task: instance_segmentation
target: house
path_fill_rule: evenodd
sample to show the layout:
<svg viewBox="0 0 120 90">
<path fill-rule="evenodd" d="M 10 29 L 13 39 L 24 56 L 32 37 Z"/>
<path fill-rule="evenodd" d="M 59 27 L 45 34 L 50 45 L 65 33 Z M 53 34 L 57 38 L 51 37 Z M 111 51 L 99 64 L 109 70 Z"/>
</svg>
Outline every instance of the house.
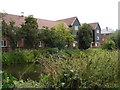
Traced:
<svg viewBox="0 0 120 90">
<path fill-rule="evenodd" d="M 42 19 L 36 18 L 37 20 L 39 30 L 40 29 L 41 29 L 46 26 L 50 28 L 61 22 L 65 23 L 64 24 L 67 28 L 71 28 L 72 27 L 76 32 L 78 31 L 78 27 L 81 26 L 81 25 L 77 17 L 73 17 L 69 18 L 58 20 L 55 21 Z M 20 16 L 18 15 L 6 14 L 3 18 L 8 25 L 10 21 L 14 21 L 15 22 L 15 26 L 21 27 L 22 26 L 20 25 L 25 23 L 24 19 L 26 18 L 22 15 Z M 90 23 L 90 24 L 93 28 L 94 29 L 93 32 L 94 35 L 92 44 L 94 45 L 95 43 L 95 46 L 98 46 L 100 41 L 101 27 L 100 29 L 99 23 Z M 1 45 L 4 50 L 6 51 L 10 49 L 10 45 L 9 41 L 6 37 L 2 37 Z M 19 43 L 18 42 L 17 47 L 20 48 L 24 47 L 24 41 L 25 40 L 21 39 L 21 43 Z M 39 47 L 44 47 L 44 45 L 40 40 L 39 45 Z M 76 46 L 77 42 L 76 40 L 73 44 L 74 48 Z"/>
<path fill-rule="evenodd" d="M 66 23 L 69 28 L 73 28 L 74 30 L 72 33 L 76 35 L 78 30 L 78 27 L 81 26 L 81 25 L 77 17 L 70 17 L 72 18 L 68 18 L 59 20 L 56 21 L 61 22 L 61 21 L 65 23 Z M 77 40 L 76 38 L 73 44 L 73 47 L 77 47 L 78 45 Z"/>
<path fill-rule="evenodd" d="M 91 47 L 96 47 L 100 46 L 101 38 L 101 28 L 98 22 L 94 22 L 96 23 L 89 23 L 89 24 L 93 29 L 93 42 L 91 42 Z"/>
<path fill-rule="evenodd" d="M 87 23 L 94 29 L 92 30 L 93 34 L 93 41 L 91 43 L 91 47 L 96 47 L 100 46 L 101 38 L 101 28 L 98 22 L 93 22 L 95 23 Z M 83 22 L 82 25 L 84 24 Z"/>
<path fill-rule="evenodd" d="M 113 29 L 106 27 L 106 28 L 101 30 L 101 43 L 104 42 L 104 41 L 109 39 L 109 36 L 115 31 Z"/>
<path fill-rule="evenodd" d="M 39 30 L 40 29 L 41 29 L 46 26 L 50 28 L 61 22 L 65 23 L 64 24 L 67 28 L 72 27 L 77 31 L 78 30 L 78 26 L 80 26 L 80 23 L 77 17 L 72 17 L 70 18 L 58 20 L 55 21 L 42 19 L 36 18 L 37 20 Z M 10 21 L 14 21 L 15 22 L 15 26 L 21 27 L 21 25 L 25 23 L 24 19 L 26 18 L 22 15 L 21 16 L 17 15 L 7 14 L 3 17 L 3 21 L 4 19 L 5 21 L 8 25 Z M 9 40 L 5 37 L 2 37 L 1 45 L 5 51 L 10 49 L 10 44 Z M 18 43 L 17 46 L 17 47 L 21 48 L 24 47 L 24 40 L 21 40 L 22 43 Z M 43 47 L 44 45 L 43 46 L 42 42 L 39 42 L 39 47 Z"/>
<path fill-rule="evenodd" d="M 78 27 L 81 25 L 77 17 L 72 17 L 70 18 L 58 20 L 56 21 L 60 22 L 61 21 L 67 24 L 68 27 L 71 27 L 75 29 L 73 30 L 78 30 Z"/>
</svg>

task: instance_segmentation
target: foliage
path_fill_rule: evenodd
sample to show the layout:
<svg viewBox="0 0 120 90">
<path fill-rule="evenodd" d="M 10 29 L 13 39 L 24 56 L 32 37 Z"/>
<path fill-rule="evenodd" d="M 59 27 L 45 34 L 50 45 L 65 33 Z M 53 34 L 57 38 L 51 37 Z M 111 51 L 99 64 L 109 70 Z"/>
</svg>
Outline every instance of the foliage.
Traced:
<svg viewBox="0 0 120 90">
<path fill-rule="evenodd" d="M 110 39 L 114 41 L 116 45 L 116 46 L 119 50 L 120 46 L 120 30 L 118 30 L 116 31 L 110 35 Z"/>
<path fill-rule="evenodd" d="M 73 70 L 63 70 L 59 76 L 56 78 L 59 78 L 57 82 L 55 82 L 55 86 L 53 87 L 62 88 L 74 88 L 74 89 L 79 87 L 81 83 L 81 81 L 78 75 L 75 74 L 77 73 Z M 56 86 L 56 84 L 57 84 L 57 85 Z"/>
<path fill-rule="evenodd" d="M 31 15 L 25 18 L 25 24 L 21 25 L 22 26 L 21 29 L 21 34 L 24 39 L 25 47 L 25 48 L 29 49 L 35 47 L 38 43 L 38 28 L 37 19 L 36 19 Z"/>
<path fill-rule="evenodd" d="M 78 44 L 79 44 L 78 48 L 81 49 L 86 49 L 90 48 L 91 43 L 93 38 L 92 39 L 93 34 L 92 36 L 92 30 L 93 30 L 91 26 L 88 24 L 83 24 L 80 28 L 79 26 L 78 34 L 77 38 L 78 36 Z"/>
<path fill-rule="evenodd" d="M 10 42 L 10 47 L 14 50 L 17 46 L 17 40 L 19 39 L 18 35 L 19 37 L 19 28 L 15 26 L 15 22 L 14 21 L 10 21 L 9 24 L 9 26 L 3 19 L 2 24 L 2 34 L 5 38 L 6 36 Z"/>
<path fill-rule="evenodd" d="M 104 41 L 104 42 L 102 46 L 103 49 L 111 50 L 115 49 L 115 42 L 111 40 L 108 40 Z"/>
<path fill-rule="evenodd" d="M 69 30 L 68 30 L 64 24 L 65 23 L 60 23 L 56 25 L 52 28 L 51 29 L 47 28 L 43 28 L 41 31 L 41 36 L 43 37 L 42 40 L 43 40 L 45 44 L 47 44 L 48 47 L 57 48 L 61 49 L 65 47 L 66 43 L 67 44 L 69 48 L 70 44 L 72 44 L 74 40 L 74 35 L 71 34 Z"/>
<path fill-rule="evenodd" d="M 2 63 L 5 64 L 18 63 L 26 63 L 33 62 L 34 58 L 34 53 L 32 51 L 28 51 L 26 50 L 22 51 L 16 50 L 16 51 L 9 53 L 4 52 L 2 55 Z"/>
<path fill-rule="evenodd" d="M 74 86 L 77 88 L 96 88 L 94 89 L 103 88 L 117 88 L 119 87 L 118 82 L 118 66 L 117 68 L 118 60 L 118 53 L 116 50 L 108 51 L 110 50 L 97 49 L 93 49 L 81 50 L 81 51 L 78 49 L 69 49 L 59 50 L 55 48 L 53 50 L 49 48 L 48 49 L 40 50 L 26 50 L 29 52 L 34 53 L 36 52 L 37 59 L 40 63 L 41 66 L 45 68 L 41 71 L 44 72 L 40 75 L 40 79 L 39 82 L 29 80 L 29 81 L 22 82 L 18 81 L 16 83 L 16 87 L 21 88 L 19 87 L 28 88 L 44 88 L 48 87 L 59 88 L 71 88 Z M 24 52 L 24 51 L 25 50 L 21 51 Z M 48 56 L 50 57 L 45 57 Z"/>
<path fill-rule="evenodd" d="M 14 77 L 10 75 L 9 77 L 8 74 L 5 72 L 3 72 L 2 75 L 2 88 L 15 88 L 15 87 L 14 81 L 18 80 Z"/>
</svg>

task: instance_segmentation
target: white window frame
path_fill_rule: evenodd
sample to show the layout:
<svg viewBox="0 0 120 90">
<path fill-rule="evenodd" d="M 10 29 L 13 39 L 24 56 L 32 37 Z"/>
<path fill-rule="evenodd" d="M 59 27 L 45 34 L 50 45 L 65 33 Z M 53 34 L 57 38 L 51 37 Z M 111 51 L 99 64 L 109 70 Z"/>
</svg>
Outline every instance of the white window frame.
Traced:
<svg viewBox="0 0 120 90">
<path fill-rule="evenodd" d="M 99 36 L 97 36 L 97 40 L 100 40 Z"/>
<path fill-rule="evenodd" d="M 74 29 L 77 30 L 78 30 L 78 26 L 74 26 Z"/>
<path fill-rule="evenodd" d="M 37 46 L 42 47 L 42 41 L 39 41 L 39 45 Z"/>
<path fill-rule="evenodd" d="M 99 29 L 97 29 L 97 33 L 99 33 Z"/>
<path fill-rule="evenodd" d="M 1 43 L 1 47 L 7 47 L 7 41 L 6 40 L 2 40 Z M 5 41 L 6 43 L 6 45 L 4 45 Z M 2 44 L 3 43 L 3 46 Z"/>
</svg>

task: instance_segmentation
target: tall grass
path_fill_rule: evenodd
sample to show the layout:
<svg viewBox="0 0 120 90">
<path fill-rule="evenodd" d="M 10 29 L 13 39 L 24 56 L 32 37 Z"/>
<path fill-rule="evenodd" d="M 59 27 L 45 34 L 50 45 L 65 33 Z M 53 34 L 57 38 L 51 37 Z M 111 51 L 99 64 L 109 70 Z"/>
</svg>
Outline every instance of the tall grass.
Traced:
<svg viewBox="0 0 120 90">
<path fill-rule="evenodd" d="M 77 87 L 82 88 L 102 88 L 100 87 L 107 88 L 115 88 L 119 87 L 117 78 L 118 70 L 118 65 L 117 67 L 118 61 L 118 52 L 114 50 L 113 51 L 109 51 L 100 49 L 94 49 L 82 50 L 82 51 L 75 49 L 66 49 L 62 50 L 54 49 L 48 49 L 44 50 L 34 50 L 22 51 L 16 52 L 13 54 L 4 53 L 3 56 L 4 61 L 2 62 L 6 63 L 11 62 L 10 60 L 14 60 L 12 62 L 14 63 L 14 61 L 23 62 L 32 62 L 36 60 L 44 67 L 45 67 L 44 73 L 43 73 L 45 77 L 49 77 L 50 79 L 49 81 L 52 87 L 64 87 L 73 86 L 74 82 L 74 77 L 77 77 L 77 79 L 79 82 L 77 86 Z M 66 72 L 66 74 L 68 74 L 67 80 L 63 80 L 61 79 L 65 79 L 65 77 L 62 72 Z M 71 70 L 75 71 L 72 77 L 70 76 L 69 71 L 71 71 Z M 16 56 L 17 54 L 17 57 L 11 58 L 11 55 Z M 25 84 L 26 83 L 22 83 L 18 86 Z M 65 86 L 60 86 L 64 83 Z M 19 57 L 22 58 L 23 59 L 18 59 Z M 71 81 L 68 83 L 69 79 Z M 23 54 L 21 55 L 19 56 L 19 54 Z M 39 79 L 42 80 L 42 79 L 43 78 Z M 47 81 L 43 80 L 44 81 L 46 82 Z M 46 80 L 48 80 L 47 78 Z M 27 85 L 26 86 L 27 88 Z M 45 88 L 45 85 L 44 86 Z"/>
<path fill-rule="evenodd" d="M 47 69 L 46 72 L 48 73 L 49 72 L 50 73 L 53 80 L 58 78 L 55 78 L 56 73 L 62 73 L 59 71 L 64 70 L 72 70 L 76 71 L 76 73 L 81 79 L 81 85 L 78 87 L 85 87 L 89 88 L 94 87 L 117 87 L 118 85 L 117 75 L 118 73 L 118 69 L 117 65 L 118 61 L 118 52 L 116 51 L 111 51 L 103 50 L 99 49 L 101 50 L 91 50 L 79 51 L 79 55 L 76 54 L 76 56 L 70 57 L 66 57 L 51 61 L 51 58 L 46 62 L 50 64 L 46 64 Z M 51 70 L 50 72 L 50 68 L 51 66 Z"/>
</svg>

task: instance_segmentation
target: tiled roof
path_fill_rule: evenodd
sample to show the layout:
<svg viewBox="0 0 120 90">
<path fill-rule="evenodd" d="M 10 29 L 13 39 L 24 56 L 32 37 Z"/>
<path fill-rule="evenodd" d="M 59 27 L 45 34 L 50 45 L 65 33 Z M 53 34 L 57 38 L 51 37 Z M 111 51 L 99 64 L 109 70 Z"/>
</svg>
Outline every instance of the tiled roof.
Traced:
<svg viewBox="0 0 120 90">
<path fill-rule="evenodd" d="M 97 24 L 100 24 L 97 22 L 93 23 L 89 23 L 89 26 L 90 24 L 92 28 L 95 29 L 96 29 Z"/>
<path fill-rule="evenodd" d="M 65 22 L 68 26 L 72 25 L 72 24 L 77 17 L 70 17 L 72 18 L 68 18 L 59 20 L 56 21 L 61 21 Z"/>
<path fill-rule="evenodd" d="M 16 26 L 19 26 L 24 23 L 24 21 L 25 17 L 16 15 L 8 14 L 6 14 L 3 18 L 8 25 L 10 21 L 14 21 Z"/>
<path fill-rule="evenodd" d="M 37 19 L 38 25 L 40 30 L 43 26 L 46 26 L 50 28 L 54 26 L 60 22 L 58 22 L 49 20 L 41 19 Z"/>
<path fill-rule="evenodd" d="M 10 14 L 6 14 L 3 18 L 8 25 L 10 21 L 15 21 L 15 26 L 19 26 L 20 28 L 21 24 L 24 24 L 26 22 L 24 21 L 25 17 L 24 16 L 14 15 Z M 40 29 L 44 26 L 46 26 L 50 28 L 54 26 L 60 22 L 61 21 L 55 21 L 42 19 L 37 18 L 38 26 L 39 30 Z M 65 26 L 67 26 L 66 23 L 65 24 L 64 22 Z"/>
</svg>

